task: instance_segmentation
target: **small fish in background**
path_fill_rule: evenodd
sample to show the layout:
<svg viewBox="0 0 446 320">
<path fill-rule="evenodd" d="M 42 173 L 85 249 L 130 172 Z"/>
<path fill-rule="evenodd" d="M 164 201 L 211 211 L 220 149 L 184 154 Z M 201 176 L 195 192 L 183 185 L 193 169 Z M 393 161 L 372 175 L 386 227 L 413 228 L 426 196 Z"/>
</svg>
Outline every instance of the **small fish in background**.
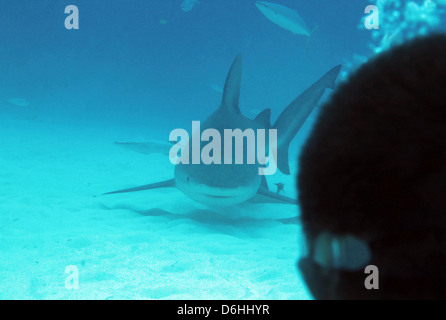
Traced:
<svg viewBox="0 0 446 320">
<path fill-rule="evenodd" d="M 200 3 L 199 0 L 183 0 L 181 7 L 183 11 L 187 12 L 191 11 L 194 7 L 196 5 Z"/>
<path fill-rule="evenodd" d="M 276 187 L 277 185 L 277 189 L 276 193 L 279 194 L 281 192 L 285 193 L 284 188 L 285 184 L 281 183 L 275 183 Z"/>
<path fill-rule="evenodd" d="M 169 22 L 168 21 L 164 19 L 160 19 L 159 22 L 161 25 L 165 25 Z"/>
<path fill-rule="evenodd" d="M 28 100 L 21 98 L 12 98 L 5 101 L 7 102 L 7 103 L 14 106 L 23 107 L 28 107 L 30 104 Z"/>
<path fill-rule="evenodd" d="M 297 11 L 281 5 L 269 2 L 261 1 L 257 1 L 256 4 L 257 8 L 271 21 L 277 25 L 291 32 L 296 35 L 301 35 L 309 37 L 306 44 L 306 51 L 308 51 L 308 46 L 309 40 L 311 36 L 319 27 L 319 25 L 310 31 L 304 20 L 301 18 Z"/>
</svg>

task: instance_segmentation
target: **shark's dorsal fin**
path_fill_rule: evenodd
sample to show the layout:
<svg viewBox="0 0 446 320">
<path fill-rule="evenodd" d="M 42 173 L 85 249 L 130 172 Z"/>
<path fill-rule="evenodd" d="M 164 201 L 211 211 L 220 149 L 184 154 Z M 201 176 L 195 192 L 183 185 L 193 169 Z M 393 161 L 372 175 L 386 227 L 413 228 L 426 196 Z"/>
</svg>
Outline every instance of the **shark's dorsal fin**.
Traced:
<svg viewBox="0 0 446 320">
<path fill-rule="evenodd" d="M 235 113 L 240 114 L 239 103 L 240 92 L 242 69 L 242 57 L 240 53 L 235 59 L 228 74 L 225 84 L 223 95 L 222 103 L 220 108 L 224 108 L 230 112 L 234 112 Z"/>
<path fill-rule="evenodd" d="M 271 115 L 271 109 L 267 108 L 258 114 L 256 118 L 254 120 L 257 122 L 262 124 L 266 128 L 271 128 L 271 121 L 270 123 Z"/>
</svg>

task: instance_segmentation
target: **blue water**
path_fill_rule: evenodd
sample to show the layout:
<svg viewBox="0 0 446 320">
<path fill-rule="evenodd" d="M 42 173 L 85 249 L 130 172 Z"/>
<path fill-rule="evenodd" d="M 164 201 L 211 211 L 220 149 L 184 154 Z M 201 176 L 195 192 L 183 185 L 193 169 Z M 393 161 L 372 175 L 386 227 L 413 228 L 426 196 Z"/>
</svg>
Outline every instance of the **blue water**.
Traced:
<svg viewBox="0 0 446 320">
<path fill-rule="evenodd" d="M 113 145 L 114 141 L 166 140 L 174 128 L 190 128 L 192 120 L 203 120 L 220 104 L 221 92 L 230 64 L 239 52 L 243 55 L 243 78 L 240 103 L 242 112 L 251 118 L 266 107 L 273 109 L 273 121 L 293 99 L 331 68 L 342 62 L 344 79 L 363 61 L 396 43 L 418 34 L 444 29 L 444 5 L 432 6 L 432 1 L 282 0 L 276 2 L 297 10 L 310 29 L 320 26 L 311 37 L 307 53 L 305 36 L 295 35 L 267 20 L 251 0 L 202 0 L 182 10 L 182 0 L 82 1 L 19 0 L 3 2 L 0 9 L 0 246 L 0 298 L 11 299 L 302 299 L 311 298 L 295 267 L 299 249 L 300 224 L 286 220 L 298 216 L 298 207 L 283 205 L 242 205 L 223 212 L 195 203 L 177 190 L 162 190 L 110 197 L 99 196 L 104 192 L 170 178 L 174 169 L 162 156 L 136 154 Z M 291 176 L 278 175 L 271 178 L 271 183 L 285 182 L 287 195 L 294 198 L 298 154 L 316 116 L 316 110 L 292 143 L 290 154 Z M 382 8 L 380 30 L 368 30 L 363 27 L 364 9 L 370 3 Z M 71 3 L 79 8 L 79 30 L 66 30 L 64 8 Z M 79 289 L 67 289 L 65 267 L 75 265 L 79 271 Z M 401 13 L 400 18 L 390 18 L 395 10 Z"/>
</svg>

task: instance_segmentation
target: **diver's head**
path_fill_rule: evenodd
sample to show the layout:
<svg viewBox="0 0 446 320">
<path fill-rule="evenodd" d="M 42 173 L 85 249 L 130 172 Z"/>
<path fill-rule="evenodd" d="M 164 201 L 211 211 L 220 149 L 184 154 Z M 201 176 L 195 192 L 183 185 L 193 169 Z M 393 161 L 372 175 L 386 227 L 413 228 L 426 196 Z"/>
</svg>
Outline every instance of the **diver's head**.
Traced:
<svg viewBox="0 0 446 320">
<path fill-rule="evenodd" d="M 351 299 L 446 298 L 446 35 L 433 35 L 408 42 L 384 53 L 365 64 L 342 85 L 323 108 L 314 129 L 301 154 L 298 184 L 302 220 L 309 249 L 306 257 L 299 262 L 299 268 L 316 299 Z M 365 283 L 370 275 L 364 272 L 367 265 L 377 266 L 378 289 L 367 289 Z"/>
</svg>

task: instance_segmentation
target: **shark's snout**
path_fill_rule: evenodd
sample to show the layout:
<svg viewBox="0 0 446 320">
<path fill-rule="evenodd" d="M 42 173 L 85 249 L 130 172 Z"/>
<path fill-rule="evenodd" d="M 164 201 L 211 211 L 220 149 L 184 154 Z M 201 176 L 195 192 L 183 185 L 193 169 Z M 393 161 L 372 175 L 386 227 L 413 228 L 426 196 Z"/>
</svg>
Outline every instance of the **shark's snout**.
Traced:
<svg viewBox="0 0 446 320">
<path fill-rule="evenodd" d="M 206 175 L 202 175 L 198 172 L 193 170 L 199 169 L 199 167 L 193 167 L 193 165 L 180 166 L 175 167 L 175 179 L 177 187 L 185 194 L 192 199 L 201 203 L 211 206 L 217 206 L 222 207 L 234 205 L 244 202 L 253 197 L 260 187 L 260 177 L 253 177 L 255 178 L 243 181 L 244 182 L 238 181 L 234 185 L 227 184 L 227 175 L 221 175 L 222 179 L 219 179 L 218 175 L 211 176 L 210 174 Z M 226 184 L 222 184 L 222 182 L 226 182 Z"/>
<path fill-rule="evenodd" d="M 233 188 L 220 188 L 203 184 L 196 184 L 190 181 L 185 184 L 178 182 L 177 183 L 178 188 L 189 197 L 194 200 L 209 206 L 225 207 L 235 205 L 246 201 L 255 195 L 259 187 L 255 185 Z"/>
</svg>

